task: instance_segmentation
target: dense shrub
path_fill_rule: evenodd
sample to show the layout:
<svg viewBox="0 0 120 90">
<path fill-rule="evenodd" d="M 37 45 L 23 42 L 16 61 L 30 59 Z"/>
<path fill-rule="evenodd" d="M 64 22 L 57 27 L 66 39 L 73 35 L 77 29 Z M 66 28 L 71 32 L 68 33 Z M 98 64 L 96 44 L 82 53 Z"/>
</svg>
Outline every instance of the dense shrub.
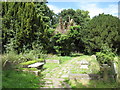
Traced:
<svg viewBox="0 0 120 90">
<path fill-rule="evenodd" d="M 73 52 L 78 51 L 78 52 L 82 52 L 84 49 L 84 45 L 82 39 L 82 33 L 81 26 L 77 25 L 75 26 L 71 26 L 70 29 L 71 30 L 69 30 L 65 33 L 57 33 L 53 35 L 50 39 L 51 41 L 50 45 L 53 45 L 54 51 L 58 54 L 63 55 L 61 56 L 66 55 L 70 55 L 72 51 Z"/>
<path fill-rule="evenodd" d="M 115 55 L 115 54 L 111 52 L 108 54 L 106 54 L 102 52 L 97 52 L 96 55 L 97 55 L 97 59 L 100 64 L 107 64 L 111 65 L 112 61 L 113 62 Z"/>
<path fill-rule="evenodd" d="M 120 34 L 119 36 L 120 31 L 119 27 L 120 19 L 118 19 L 118 18 L 108 14 L 109 15 L 103 14 L 98 15 L 100 16 L 95 16 L 88 24 L 86 29 L 84 31 L 84 35 L 83 33 L 84 40 L 83 40 L 85 44 L 85 51 L 89 53 L 89 54 L 101 51 L 102 48 L 100 47 L 104 44 L 107 43 L 109 47 L 110 48 L 111 48 L 115 51 L 120 48 L 119 46 L 120 38 Z"/>
<path fill-rule="evenodd" d="M 59 39 L 57 40 L 56 41 L 57 45 L 54 47 L 57 53 L 63 55 L 69 55 L 70 51 L 69 53 L 70 48 L 69 50 L 69 44 L 67 35 L 61 35 Z"/>
<path fill-rule="evenodd" d="M 56 23 L 54 18 L 53 18 L 55 14 L 51 11 L 45 3 L 37 2 L 2 2 L 2 36 L 2 48 L 4 53 L 8 48 L 9 51 L 11 47 L 19 53 L 23 52 L 24 46 L 26 50 L 27 49 L 32 49 L 32 43 L 34 42 L 40 46 L 44 46 L 42 47 L 47 50 L 47 49 L 49 38 L 47 35 L 48 32 L 47 31 L 51 25 L 57 24 Z"/>
<path fill-rule="evenodd" d="M 56 53 L 63 56 L 68 55 L 70 55 L 71 51 L 71 42 L 72 42 L 70 37 L 69 39 L 69 36 L 65 34 L 58 33 L 56 34 L 52 37 L 52 39 L 54 43 L 54 47 L 53 47 Z"/>
<path fill-rule="evenodd" d="M 118 74 L 117 79 L 118 85 L 120 85 L 120 55 L 118 59 L 119 60 L 118 63 Z M 119 86 L 119 87 L 120 87 L 120 86 Z"/>
<path fill-rule="evenodd" d="M 10 69 L 14 67 L 16 63 L 17 65 L 20 61 L 18 53 L 17 55 L 16 52 L 12 51 L 10 52 L 3 55 L 2 56 L 2 65 L 3 69 L 8 68 L 6 69 Z"/>
<path fill-rule="evenodd" d="M 68 34 L 67 34 L 71 41 L 71 46 L 72 52 L 77 52 L 75 51 L 79 52 L 82 52 L 83 53 L 85 46 L 84 48 L 83 37 L 84 33 L 83 35 L 84 29 L 83 31 L 82 26 L 78 25 L 75 26 L 71 26 L 70 29 L 69 31 L 68 29 Z"/>
<path fill-rule="evenodd" d="M 105 45 L 102 46 L 102 48 L 101 52 L 98 52 L 96 53 L 97 59 L 100 64 L 107 64 L 112 65 L 110 64 L 114 62 L 115 53 L 113 53 L 111 48 L 107 47 L 109 46 L 105 44 Z"/>
<path fill-rule="evenodd" d="M 47 56 L 48 55 L 44 54 L 38 50 L 30 50 L 32 51 L 27 51 L 24 53 L 17 54 L 15 51 L 9 51 L 8 53 L 1 55 L 2 57 L 2 65 L 3 69 L 12 69 L 17 67 L 15 66 L 23 62 L 31 61 L 35 60 L 35 61 L 39 60 L 37 61 L 44 61 L 44 60 Z"/>
<path fill-rule="evenodd" d="M 86 23 L 90 20 L 89 12 L 87 11 L 82 10 L 78 9 L 77 10 L 71 9 L 65 9 L 61 11 L 58 15 L 60 17 L 62 17 L 63 21 L 67 21 L 68 23 L 69 19 L 73 19 L 77 25 L 81 25 L 79 26 L 84 27 Z"/>
</svg>

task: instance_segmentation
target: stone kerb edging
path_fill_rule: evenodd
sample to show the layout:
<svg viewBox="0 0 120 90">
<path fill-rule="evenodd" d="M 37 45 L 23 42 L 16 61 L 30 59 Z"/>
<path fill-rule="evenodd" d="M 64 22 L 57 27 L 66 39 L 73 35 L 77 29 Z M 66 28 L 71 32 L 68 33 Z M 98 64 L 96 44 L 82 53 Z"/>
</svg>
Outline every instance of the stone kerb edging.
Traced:
<svg viewBox="0 0 120 90">
<path fill-rule="evenodd" d="M 54 60 L 48 59 L 44 61 L 46 62 L 44 63 L 55 63 L 60 64 L 60 60 Z"/>
<path fill-rule="evenodd" d="M 101 76 L 97 74 L 76 74 L 70 73 L 69 75 L 69 79 L 83 79 L 96 80 L 100 80 L 100 78 Z"/>
</svg>

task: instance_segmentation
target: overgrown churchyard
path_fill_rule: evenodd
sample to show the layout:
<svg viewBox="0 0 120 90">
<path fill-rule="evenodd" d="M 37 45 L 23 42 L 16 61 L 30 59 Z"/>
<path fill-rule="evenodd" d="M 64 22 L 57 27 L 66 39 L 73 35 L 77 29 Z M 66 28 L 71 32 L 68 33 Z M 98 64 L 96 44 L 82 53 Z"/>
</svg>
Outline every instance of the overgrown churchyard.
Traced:
<svg viewBox="0 0 120 90">
<path fill-rule="evenodd" d="M 2 57 L 2 87 L 5 88 L 42 88 L 40 89 L 47 88 L 120 88 L 120 74 L 119 70 L 120 70 L 119 66 L 120 54 L 120 27 L 119 29 L 120 20 L 118 17 L 108 14 L 103 13 L 98 15 L 91 18 L 90 17 L 89 11 L 80 9 L 64 9 L 60 12 L 56 14 L 53 10 L 51 10 L 49 6 L 49 1 L 48 3 L 44 2 L 1 2 L 2 4 L 2 53 L 0 56 Z"/>
</svg>

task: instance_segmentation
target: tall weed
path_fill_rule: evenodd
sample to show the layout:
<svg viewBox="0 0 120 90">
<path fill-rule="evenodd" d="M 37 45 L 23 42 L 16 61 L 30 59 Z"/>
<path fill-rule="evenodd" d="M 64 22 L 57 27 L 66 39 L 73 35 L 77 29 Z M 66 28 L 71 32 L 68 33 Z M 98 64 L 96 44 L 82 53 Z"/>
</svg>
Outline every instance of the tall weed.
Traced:
<svg viewBox="0 0 120 90">
<path fill-rule="evenodd" d="M 14 66 L 15 63 L 16 65 L 19 61 L 19 55 L 17 54 L 15 53 L 17 52 L 11 51 L 10 52 L 3 55 L 2 56 L 2 66 L 3 68 L 8 67 L 8 68 Z"/>
</svg>

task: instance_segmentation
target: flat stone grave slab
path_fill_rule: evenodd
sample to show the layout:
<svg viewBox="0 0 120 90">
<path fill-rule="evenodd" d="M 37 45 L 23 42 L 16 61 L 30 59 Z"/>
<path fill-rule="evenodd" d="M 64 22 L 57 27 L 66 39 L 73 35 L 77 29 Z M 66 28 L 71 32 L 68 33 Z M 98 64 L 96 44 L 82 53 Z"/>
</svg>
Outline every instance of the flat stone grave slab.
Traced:
<svg viewBox="0 0 120 90">
<path fill-rule="evenodd" d="M 60 77 L 64 78 L 68 78 L 70 76 L 66 74 L 67 75 L 63 75 Z"/>
<path fill-rule="evenodd" d="M 88 65 L 90 63 L 86 60 L 81 60 L 80 63 L 82 65 Z"/>
<path fill-rule="evenodd" d="M 44 62 L 39 62 L 29 65 L 28 64 L 28 68 L 38 68 L 44 65 Z"/>
<path fill-rule="evenodd" d="M 80 68 L 83 69 L 88 69 L 89 62 L 86 60 L 81 60 L 80 63 Z"/>
<path fill-rule="evenodd" d="M 49 59 L 44 61 L 47 63 L 55 63 L 60 64 L 60 60 L 51 60 Z"/>
<path fill-rule="evenodd" d="M 84 79 L 95 80 L 99 80 L 100 79 L 100 75 L 94 74 L 69 74 L 69 78 L 72 79 Z"/>
<path fill-rule="evenodd" d="M 28 71 L 32 73 L 33 73 L 37 76 L 39 76 L 40 70 L 36 70 L 38 71 Z"/>
<path fill-rule="evenodd" d="M 81 65 L 80 68 L 83 69 L 88 69 L 88 65 Z"/>
</svg>

